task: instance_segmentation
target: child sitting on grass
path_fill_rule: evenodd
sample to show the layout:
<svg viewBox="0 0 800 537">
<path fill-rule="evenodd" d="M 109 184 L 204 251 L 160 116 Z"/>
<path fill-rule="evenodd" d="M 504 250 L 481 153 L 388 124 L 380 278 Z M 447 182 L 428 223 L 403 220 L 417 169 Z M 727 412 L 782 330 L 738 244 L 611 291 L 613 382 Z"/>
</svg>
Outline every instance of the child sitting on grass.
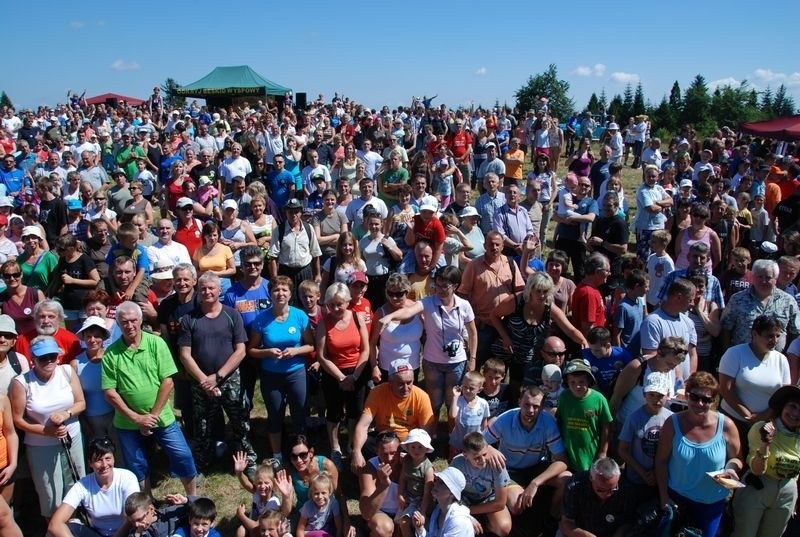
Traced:
<svg viewBox="0 0 800 537">
<path fill-rule="evenodd" d="M 395 524 L 399 527 L 402 537 L 411 537 L 413 528 L 412 523 L 413 514 L 417 511 L 428 513 L 431 506 L 431 491 L 434 475 L 434 468 L 427 455 L 434 452 L 429 434 L 423 429 L 418 428 L 410 431 L 405 441 L 401 443 L 401 447 L 406 451 L 407 455 L 403 460 L 403 468 L 398 483 L 401 509 L 395 517 Z"/>
<path fill-rule="evenodd" d="M 245 537 L 248 522 L 253 522 L 259 519 L 263 513 L 269 510 L 279 511 L 288 516 L 292 509 L 293 497 L 293 486 L 284 469 L 275 474 L 272 464 L 263 463 L 257 468 L 253 477 L 254 483 L 244 474 L 247 463 L 245 452 L 239 451 L 233 456 L 234 464 L 234 469 L 241 486 L 252 495 L 251 509 L 249 515 L 245 513 L 245 505 L 241 504 L 237 510 L 237 515 L 243 525 L 237 529 L 236 537 Z M 281 498 L 275 495 L 275 488 L 281 493 Z"/>
<path fill-rule="evenodd" d="M 330 475 L 326 472 L 322 472 L 312 477 L 309 486 L 309 498 L 300 509 L 299 519 L 296 530 L 296 537 L 342 537 L 343 531 L 341 506 L 334 495 L 333 482 Z"/>
</svg>

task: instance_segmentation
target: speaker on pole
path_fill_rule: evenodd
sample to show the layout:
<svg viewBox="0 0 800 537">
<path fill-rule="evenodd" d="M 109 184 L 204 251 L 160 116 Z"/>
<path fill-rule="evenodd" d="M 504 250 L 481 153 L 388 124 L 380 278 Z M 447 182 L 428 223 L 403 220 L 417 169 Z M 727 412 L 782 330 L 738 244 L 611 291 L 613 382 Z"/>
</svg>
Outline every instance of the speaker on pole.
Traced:
<svg viewBox="0 0 800 537">
<path fill-rule="evenodd" d="M 304 110 L 307 106 L 307 92 L 297 92 L 295 95 L 295 104 L 298 109 Z"/>
</svg>

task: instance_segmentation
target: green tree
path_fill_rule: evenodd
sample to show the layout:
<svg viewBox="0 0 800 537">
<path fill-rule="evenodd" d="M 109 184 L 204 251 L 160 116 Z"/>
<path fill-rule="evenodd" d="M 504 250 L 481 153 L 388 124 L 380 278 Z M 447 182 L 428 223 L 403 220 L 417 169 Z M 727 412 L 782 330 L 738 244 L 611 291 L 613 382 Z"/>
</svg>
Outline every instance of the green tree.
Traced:
<svg viewBox="0 0 800 537">
<path fill-rule="evenodd" d="M 681 90 L 678 81 L 676 80 L 673 85 L 671 89 L 668 101 L 673 113 L 675 123 L 674 127 L 677 127 L 677 122 L 679 118 L 683 108 L 683 103 Z"/>
<path fill-rule="evenodd" d="M 597 95 L 593 92 L 586 107 L 586 110 L 593 112 L 591 113 L 596 113 L 599 108 L 599 101 Z"/>
<path fill-rule="evenodd" d="M 622 112 L 618 115 L 614 114 L 619 121 L 623 121 L 627 122 L 627 118 L 631 117 L 633 115 L 633 107 L 634 97 L 633 90 L 629 82 L 626 86 L 623 96 L 623 107 Z"/>
<path fill-rule="evenodd" d="M 779 117 L 784 116 L 793 115 L 795 107 L 794 101 L 791 96 L 787 95 L 785 84 L 781 84 L 775 94 L 772 104 L 773 115 Z"/>
<path fill-rule="evenodd" d="M 761 104 L 760 106 L 761 110 L 765 115 L 770 116 L 772 115 L 772 110 L 773 96 L 771 88 L 768 85 L 762 94 L 761 99 Z"/>
<path fill-rule="evenodd" d="M 735 128 L 737 124 L 743 121 L 748 121 L 757 120 L 761 115 L 760 111 L 756 108 L 750 106 L 750 91 L 745 80 L 738 87 L 724 86 L 716 88 L 712 95 L 711 102 L 711 117 L 717 126 L 727 126 Z"/>
<path fill-rule="evenodd" d="M 608 102 L 605 90 L 606 89 L 602 88 L 599 98 L 599 104 L 603 106 L 603 107 L 607 107 L 608 106 Z"/>
<path fill-rule="evenodd" d="M 633 100 L 632 111 L 632 115 L 640 115 L 645 113 L 646 109 L 644 96 L 641 82 L 639 82 L 635 91 Z"/>
<path fill-rule="evenodd" d="M 697 74 L 685 93 L 683 103 L 683 108 L 681 118 L 681 122 L 686 123 L 693 124 L 698 132 L 704 132 L 709 129 L 713 129 L 713 125 L 709 125 L 711 99 L 705 79 L 702 75 Z"/>
<path fill-rule="evenodd" d="M 654 128 L 665 131 L 669 133 L 675 133 L 677 130 L 676 119 L 676 115 L 675 111 L 669 102 L 666 96 L 663 96 L 661 101 L 658 106 L 649 111 L 649 114 Z"/>
<path fill-rule="evenodd" d="M 525 110 L 534 109 L 540 96 L 549 98 L 548 106 L 552 114 L 560 118 L 567 118 L 575 109 L 574 101 L 568 95 L 570 84 L 558 78 L 557 68 L 555 64 L 550 64 L 546 72 L 530 76 L 525 84 L 514 93 L 519 109 Z"/>
<path fill-rule="evenodd" d="M 182 108 L 185 103 L 185 98 L 176 94 L 176 91 L 182 86 L 174 79 L 170 77 L 165 80 L 165 81 L 161 88 L 163 95 L 164 95 L 165 107 L 170 109 L 177 108 Z"/>
<path fill-rule="evenodd" d="M 608 106 L 607 111 L 608 115 L 613 115 L 618 118 L 624 117 L 624 109 L 623 98 L 617 93 L 612 99 Z"/>
<path fill-rule="evenodd" d="M 12 107 L 13 105 L 10 99 L 4 90 L 0 95 L 0 106 Z"/>
</svg>

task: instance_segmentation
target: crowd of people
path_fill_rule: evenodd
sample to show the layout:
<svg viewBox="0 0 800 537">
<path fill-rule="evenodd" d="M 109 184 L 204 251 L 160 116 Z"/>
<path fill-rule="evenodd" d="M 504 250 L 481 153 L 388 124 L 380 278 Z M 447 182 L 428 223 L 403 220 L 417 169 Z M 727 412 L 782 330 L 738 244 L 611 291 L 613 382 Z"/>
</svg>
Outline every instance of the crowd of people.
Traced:
<svg viewBox="0 0 800 537">
<path fill-rule="evenodd" d="M 426 97 L 396 109 L 370 109 L 339 95 L 298 108 L 290 95 L 211 110 L 197 104 L 170 111 L 158 87 L 142 107 L 87 105 L 77 94 L 56 108 L 2 109 L 0 192 L 0 534 L 21 535 L 10 511 L 16 481 L 31 480 L 51 536 L 215 535 L 214 499 L 198 496 L 204 478 L 226 460 L 253 503 L 238 510 L 239 535 L 350 537 L 508 535 L 513 532 L 600 536 L 646 534 L 666 520 L 708 535 L 781 536 L 796 509 L 800 453 L 800 293 L 800 168 L 797 144 L 750 138 L 724 127 L 703 140 L 688 125 L 662 146 L 646 116 L 631 118 L 622 130 L 613 117 L 601 118 L 602 139 L 590 139 L 598 124 L 590 113 L 574 114 L 561 125 L 542 98 L 537 110 L 451 110 Z M 150 497 L 154 442 L 185 489 L 160 505 Z M 259 446 L 250 429 L 257 384 L 266 409 L 266 442 Z M 358 515 L 349 512 L 341 481 L 351 476 L 358 484 Z M 637 184 L 626 195 L 621 176 L 631 157 Z M 448 461 L 440 472 L 431 463 L 437 457 Z"/>
</svg>

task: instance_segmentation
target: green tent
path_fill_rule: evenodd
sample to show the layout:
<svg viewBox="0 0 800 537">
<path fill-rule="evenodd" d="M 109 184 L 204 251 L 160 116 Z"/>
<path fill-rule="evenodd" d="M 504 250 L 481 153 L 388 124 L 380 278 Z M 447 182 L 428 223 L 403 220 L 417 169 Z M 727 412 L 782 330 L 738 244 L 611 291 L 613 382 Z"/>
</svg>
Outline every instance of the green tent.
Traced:
<svg viewBox="0 0 800 537">
<path fill-rule="evenodd" d="M 278 84 L 263 77 L 247 65 L 217 67 L 207 75 L 194 83 L 180 87 L 175 93 L 180 96 L 201 98 L 218 103 L 235 100 L 246 97 L 282 96 L 292 89 Z"/>
</svg>

